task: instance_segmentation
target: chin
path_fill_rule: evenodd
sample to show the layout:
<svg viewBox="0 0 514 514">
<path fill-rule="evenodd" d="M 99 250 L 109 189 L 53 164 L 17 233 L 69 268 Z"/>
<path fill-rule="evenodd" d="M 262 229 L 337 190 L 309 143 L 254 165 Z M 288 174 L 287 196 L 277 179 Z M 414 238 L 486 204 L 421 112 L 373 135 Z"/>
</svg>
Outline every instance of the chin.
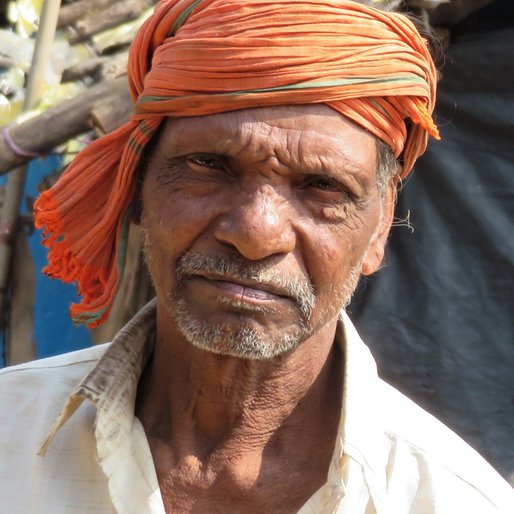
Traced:
<svg viewBox="0 0 514 514">
<path fill-rule="evenodd" d="M 263 360 L 275 358 L 289 353 L 299 346 L 309 335 L 308 330 L 295 328 L 294 324 L 286 328 L 269 330 L 255 322 L 245 321 L 240 318 L 238 322 L 215 322 L 210 319 L 201 318 L 191 313 L 184 301 L 179 300 L 171 311 L 178 328 L 189 343 L 200 349 L 220 355 L 250 360 Z"/>
</svg>

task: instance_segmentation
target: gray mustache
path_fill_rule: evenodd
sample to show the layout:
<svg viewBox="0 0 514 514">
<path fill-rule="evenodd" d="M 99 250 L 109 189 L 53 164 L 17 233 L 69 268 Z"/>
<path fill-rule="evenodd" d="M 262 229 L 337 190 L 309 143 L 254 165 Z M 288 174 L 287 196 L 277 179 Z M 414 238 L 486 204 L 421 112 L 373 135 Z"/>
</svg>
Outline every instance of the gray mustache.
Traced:
<svg viewBox="0 0 514 514">
<path fill-rule="evenodd" d="M 216 275 L 228 279 L 256 282 L 260 285 L 283 291 L 285 295 L 293 299 L 305 320 L 310 319 L 316 300 L 313 287 L 309 280 L 301 278 L 287 276 L 278 272 L 265 262 L 252 262 L 236 257 L 227 258 L 215 256 L 209 256 L 197 253 L 187 252 L 178 260 L 176 268 L 177 282 L 179 283 L 187 278 L 200 273 Z"/>
</svg>

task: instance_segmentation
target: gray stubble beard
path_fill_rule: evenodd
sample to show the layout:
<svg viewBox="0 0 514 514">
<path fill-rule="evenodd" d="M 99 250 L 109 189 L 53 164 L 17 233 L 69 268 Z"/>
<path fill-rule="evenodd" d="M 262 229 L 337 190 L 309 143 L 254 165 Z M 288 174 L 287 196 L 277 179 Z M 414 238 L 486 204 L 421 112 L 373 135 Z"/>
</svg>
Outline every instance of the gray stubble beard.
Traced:
<svg viewBox="0 0 514 514">
<path fill-rule="evenodd" d="M 289 279 L 277 274 L 273 269 L 261 263 L 251 263 L 241 259 L 225 259 L 189 253 L 184 254 L 179 260 L 176 271 L 177 283 L 173 291 L 169 292 L 166 305 L 169 314 L 174 320 L 179 330 L 193 346 L 216 354 L 251 360 L 271 359 L 292 351 L 348 305 L 357 286 L 363 261 L 367 252 L 367 248 L 358 263 L 351 269 L 332 306 L 320 314 L 317 326 L 313 326 L 312 317 L 316 299 L 313 286 L 309 280 Z M 273 284 L 288 291 L 289 295 L 294 299 L 300 315 L 300 320 L 297 326 L 292 326 L 277 341 L 264 332 L 260 333 L 245 324 L 234 331 L 228 323 L 214 323 L 210 320 L 196 317 L 180 294 L 180 289 L 185 280 L 194 273 L 200 271 L 205 271 Z M 152 270 L 148 257 L 148 249 L 153 245 L 143 216 L 142 224 L 143 234 L 143 251 L 148 268 Z M 248 310 L 248 303 L 243 306 Z"/>
<path fill-rule="evenodd" d="M 316 298 L 310 281 L 285 278 L 264 265 L 256 263 L 250 263 L 240 260 L 229 260 L 195 254 L 186 253 L 181 258 L 177 266 L 177 285 L 174 291 L 169 293 L 170 314 L 177 324 L 180 331 L 189 342 L 198 348 L 222 355 L 251 360 L 261 360 L 270 359 L 291 352 L 348 304 L 358 282 L 361 267 L 361 263 L 351 269 L 347 281 L 338 296 L 333 308 L 321 313 L 320 321 L 313 327 L 312 316 Z M 273 284 L 286 290 L 294 300 L 299 313 L 299 323 L 295 326 L 291 325 L 278 338 L 269 336 L 266 331 L 257 331 L 246 324 L 234 330 L 233 325 L 226 323 L 215 323 L 208 319 L 200 319 L 192 313 L 180 292 L 183 282 L 192 274 L 200 271 L 227 275 L 234 278 L 254 280 L 261 283 Z M 221 302 L 237 307 L 236 302 L 225 302 L 222 298 Z M 266 313 L 264 308 L 255 307 L 252 309 Z M 251 312 L 246 302 L 240 306 Z"/>
<path fill-rule="evenodd" d="M 289 278 L 277 273 L 267 264 L 247 261 L 239 257 L 225 258 L 208 256 L 192 253 L 186 253 L 178 260 L 176 272 L 177 284 L 173 292 L 169 294 L 169 306 L 174 305 L 172 315 L 179 329 L 189 342 L 197 347 L 217 354 L 245 359 L 258 360 L 269 359 L 286 353 L 297 347 L 309 334 L 309 327 L 315 302 L 315 297 L 312 285 L 307 279 Z M 265 331 L 260 332 L 242 322 L 240 327 L 234 329 L 234 323 L 216 323 L 208 319 L 200 319 L 192 313 L 182 295 L 181 290 L 188 279 L 199 272 L 243 280 L 251 280 L 263 285 L 267 284 L 285 291 L 292 298 L 299 313 L 299 324 L 292 326 L 278 339 L 268 336 Z M 272 309 L 220 297 L 219 304 L 242 309 L 250 314 L 254 311 L 264 315 L 273 313 Z"/>
</svg>

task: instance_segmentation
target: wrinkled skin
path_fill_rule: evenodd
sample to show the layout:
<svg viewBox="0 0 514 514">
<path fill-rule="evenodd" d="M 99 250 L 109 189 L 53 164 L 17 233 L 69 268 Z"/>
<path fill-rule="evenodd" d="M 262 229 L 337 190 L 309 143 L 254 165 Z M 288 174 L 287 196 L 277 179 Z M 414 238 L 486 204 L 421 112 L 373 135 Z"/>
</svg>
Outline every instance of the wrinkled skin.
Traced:
<svg viewBox="0 0 514 514">
<path fill-rule="evenodd" d="M 324 105 L 251 109 L 195 118 L 167 119 L 146 171 L 142 192 L 145 255 L 157 294 L 157 341 L 154 355 L 141 380 L 136 411 L 148 436 L 166 509 L 175 512 L 295 512 L 325 481 L 340 418 L 342 363 L 341 350 L 333 344 L 339 311 L 348 300 L 359 273 L 371 274 L 379 267 L 392 218 L 394 191 L 392 184 L 383 195 L 376 183 L 376 142 L 373 137 Z"/>
</svg>

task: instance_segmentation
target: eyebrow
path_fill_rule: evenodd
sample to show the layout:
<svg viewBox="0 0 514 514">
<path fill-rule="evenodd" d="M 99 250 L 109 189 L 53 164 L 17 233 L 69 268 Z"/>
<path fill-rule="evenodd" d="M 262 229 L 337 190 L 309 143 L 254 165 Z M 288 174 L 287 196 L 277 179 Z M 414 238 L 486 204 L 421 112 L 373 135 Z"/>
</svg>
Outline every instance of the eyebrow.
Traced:
<svg viewBox="0 0 514 514">
<path fill-rule="evenodd" d="M 176 134 L 169 137 L 163 155 L 167 160 L 183 157 L 194 154 L 206 154 L 219 157 L 228 160 L 237 159 L 237 154 L 245 147 L 252 143 L 252 138 L 244 137 L 239 126 L 220 139 L 216 125 L 226 131 L 227 127 L 221 124 L 215 124 L 210 129 L 202 142 L 195 137 L 198 129 L 190 125 L 185 127 L 180 127 L 180 119 L 170 128 Z M 354 177 L 360 182 L 359 177 L 364 178 L 368 170 L 363 167 L 359 161 L 352 158 L 344 152 L 338 144 L 340 141 L 335 137 L 328 135 L 319 135 L 320 139 L 330 139 L 336 148 L 324 155 L 317 154 L 304 149 L 296 154 L 299 159 L 295 159 L 294 168 L 303 173 L 314 173 L 337 179 L 336 170 L 343 170 L 349 175 Z M 276 148 L 274 153 L 279 163 L 287 167 L 293 167 L 286 164 L 287 160 L 279 159 Z M 234 150 L 226 145 L 229 140 L 237 144 Z M 292 130 L 315 133 L 316 131 L 293 129 Z"/>
</svg>

